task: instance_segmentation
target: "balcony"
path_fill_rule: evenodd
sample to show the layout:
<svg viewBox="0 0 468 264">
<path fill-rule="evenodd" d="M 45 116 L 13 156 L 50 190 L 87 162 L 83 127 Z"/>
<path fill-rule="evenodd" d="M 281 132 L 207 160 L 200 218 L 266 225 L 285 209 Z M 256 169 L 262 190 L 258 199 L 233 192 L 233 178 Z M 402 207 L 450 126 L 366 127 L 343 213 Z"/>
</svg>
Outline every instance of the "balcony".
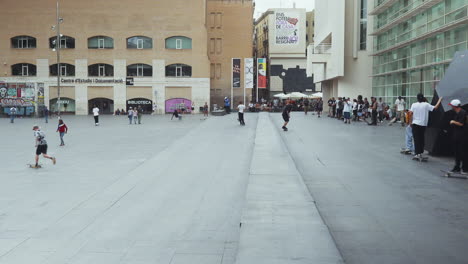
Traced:
<svg viewBox="0 0 468 264">
<path fill-rule="evenodd" d="M 398 1 L 399 0 L 385 0 L 381 3 L 376 5 L 374 9 L 370 12 L 369 11 L 369 15 L 378 15 L 382 13 L 388 8 L 390 7 Z"/>
<path fill-rule="evenodd" d="M 405 8 L 396 13 L 391 17 L 387 19 L 387 23 L 376 29 L 369 35 L 374 36 L 378 35 L 388 30 L 402 22 L 403 22 L 418 14 L 423 12 L 435 5 L 443 1 L 444 0 L 427 0 L 418 5 L 413 5 Z"/>
</svg>

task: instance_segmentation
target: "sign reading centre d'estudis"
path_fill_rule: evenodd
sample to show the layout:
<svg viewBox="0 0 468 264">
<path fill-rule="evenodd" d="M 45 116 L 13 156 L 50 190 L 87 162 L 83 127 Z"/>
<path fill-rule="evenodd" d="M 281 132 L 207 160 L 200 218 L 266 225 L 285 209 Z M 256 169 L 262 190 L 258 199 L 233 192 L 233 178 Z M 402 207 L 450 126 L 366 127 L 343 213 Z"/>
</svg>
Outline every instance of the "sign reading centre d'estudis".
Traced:
<svg viewBox="0 0 468 264">
<path fill-rule="evenodd" d="M 62 78 L 61 81 L 61 83 L 71 83 L 86 84 L 90 84 L 115 83 L 119 84 L 120 83 L 124 83 L 126 82 L 122 79 L 66 79 Z"/>
</svg>

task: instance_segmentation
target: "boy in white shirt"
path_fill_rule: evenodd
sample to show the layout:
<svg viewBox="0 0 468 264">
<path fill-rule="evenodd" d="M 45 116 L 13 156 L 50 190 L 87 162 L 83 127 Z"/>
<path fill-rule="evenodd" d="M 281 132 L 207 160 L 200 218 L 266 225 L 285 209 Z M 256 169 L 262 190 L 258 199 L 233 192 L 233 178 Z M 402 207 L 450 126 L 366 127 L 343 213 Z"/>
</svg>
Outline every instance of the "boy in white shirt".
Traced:
<svg viewBox="0 0 468 264">
<path fill-rule="evenodd" d="M 238 121 L 239 121 L 241 126 L 245 126 L 244 118 L 244 114 L 245 106 L 243 103 L 244 102 L 239 102 L 239 104 L 237 108 L 238 110 Z"/>
<path fill-rule="evenodd" d="M 99 108 L 96 106 L 95 106 L 92 111 L 93 111 L 94 118 L 95 122 L 95 126 L 98 126 L 99 124 Z"/>
</svg>

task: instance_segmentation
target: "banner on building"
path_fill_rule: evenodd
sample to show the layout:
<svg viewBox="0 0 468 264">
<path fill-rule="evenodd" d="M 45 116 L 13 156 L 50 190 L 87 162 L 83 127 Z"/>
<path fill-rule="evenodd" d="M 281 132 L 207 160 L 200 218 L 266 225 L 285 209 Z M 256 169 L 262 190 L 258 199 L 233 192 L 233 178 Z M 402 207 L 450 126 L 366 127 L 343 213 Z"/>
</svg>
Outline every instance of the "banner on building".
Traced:
<svg viewBox="0 0 468 264">
<path fill-rule="evenodd" d="M 257 88 L 267 88 L 267 66 L 266 59 L 264 58 L 258 58 L 257 61 Z"/>
<path fill-rule="evenodd" d="M 245 85 L 244 87 L 248 89 L 253 89 L 254 87 L 254 59 L 252 58 L 245 58 L 244 65 L 244 75 Z"/>
<path fill-rule="evenodd" d="M 235 88 L 240 88 L 241 86 L 241 59 L 232 58 L 232 87 Z"/>
<path fill-rule="evenodd" d="M 290 11 L 281 11 L 275 13 L 275 21 L 276 43 L 278 45 L 297 45 L 299 42 L 299 12 L 292 10 Z"/>
</svg>

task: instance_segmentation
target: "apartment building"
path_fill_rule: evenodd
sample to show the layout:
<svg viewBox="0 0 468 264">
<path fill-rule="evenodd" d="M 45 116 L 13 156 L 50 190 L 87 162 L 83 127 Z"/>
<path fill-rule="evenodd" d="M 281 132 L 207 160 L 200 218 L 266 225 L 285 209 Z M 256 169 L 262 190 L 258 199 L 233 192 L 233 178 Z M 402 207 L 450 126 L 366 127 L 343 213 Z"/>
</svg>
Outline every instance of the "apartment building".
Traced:
<svg viewBox="0 0 468 264">
<path fill-rule="evenodd" d="M 62 112 L 86 115 L 95 104 L 101 109 L 101 113 L 111 113 L 118 109 L 126 109 L 132 106 L 142 106 L 149 112 L 155 103 L 158 113 L 172 112 L 175 108 L 191 111 L 191 106 L 195 105 L 195 111 L 211 99 L 216 100 L 217 89 L 227 90 L 231 79 L 229 57 L 251 57 L 252 20 L 239 19 L 234 27 L 232 17 L 244 12 L 252 14 L 253 2 L 248 0 L 183 0 L 161 1 L 141 0 L 136 2 L 129 0 L 114 0 L 110 8 L 108 1 L 60 1 L 60 17 L 64 19 L 60 26 L 60 40 L 56 36 L 56 15 L 56 0 L 27 0 L 21 1 L 3 0 L 1 5 L 4 12 L 0 19 L 0 103 L 2 114 L 13 105 L 19 106 L 21 114 L 32 114 L 44 105 L 57 112 L 59 106 Z M 56 45 L 60 45 L 61 63 L 57 68 Z M 222 39 L 216 42 L 216 54 L 212 53 L 211 39 Z M 60 101 L 58 97 L 57 76 L 60 72 Z M 213 75 L 213 64 L 219 65 L 217 75 Z"/>
</svg>

